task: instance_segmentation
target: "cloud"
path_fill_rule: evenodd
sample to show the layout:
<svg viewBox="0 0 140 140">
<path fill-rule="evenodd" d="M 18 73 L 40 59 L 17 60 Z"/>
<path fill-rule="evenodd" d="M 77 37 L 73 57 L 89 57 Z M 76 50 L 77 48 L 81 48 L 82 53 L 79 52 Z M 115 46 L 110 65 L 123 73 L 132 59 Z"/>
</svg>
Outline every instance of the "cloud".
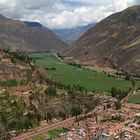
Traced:
<svg viewBox="0 0 140 140">
<path fill-rule="evenodd" d="M 133 5 L 134 3 L 134 1 L 132 0 L 123 0 L 123 2 L 122 4 L 122 0 L 116 0 L 118 1 L 112 0 L 107 0 L 107 2 L 105 2 L 102 0 L 95 1 L 91 0 L 86 0 L 88 1 L 82 0 L 78 0 L 79 4 L 81 4 L 81 6 L 77 6 L 79 7 L 73 9 L 73 8 L 65 10 L 58 14 L 56 12 L 54 15 L 54 13 L 49 16 L 50 17 L 48 21 L 47 19 L 48 19 L 46 15 L 46 20 L 44 20 L 44 23 L 51 28 L 67 28 L 76 27 L 80 25 L 80 26 L 95 22 L 98 22 L 104 18 L 116 12 L 118 12 L 128 7 Z M 68 2 L 73 2 L 74 4 L 74 0 L 67 0 L 68 4 L 70 3 Z M 86 6 L 83 6 L 83 3 L 86 3 Z"/>
<path fill-rule="evenodd" d="M 140 5 L 140 0 L 135 0 L 135 4 Z"/>
<path fill-rule="evenodd" d="M 67 28 L 76 27 L 80 25 L 85 25 L 89 23 L 96 22 L 100 20 L 106 16 L 108 16 L 110 13 L 107 12 L 103 14 L 104 9 L 102 8 L 100 8 L 97 10 L 93 8 L 89 7 L 82 7 L 78 8 L 74 9 L 76 10 L 70 11 L 63 11 L 62 13 L 58 14 L 53 14 L 49 17 L 51 17 L 48 21 L 46 16 L 46 21 L 43 21 L 48 25 L 52 25 L 49 27 L 54 28 L 54 27 L 57 28 L 63 27 L 61 28 Z"/>
<path fill-rule="evenodd" d="M 16 19 L 32 21 L 37 21 L 50 28 L 69 28 L 76 27 L 84 25 L 95 22 L 99 22 L 99 21 L 113 13 L 118 12 L 128 7 L 136 4 L 140 4 L 140 0 L 123 0 L 123 3 L 122 0 L 105 0 L 107 1 L 101 0 L 0 0 L 0 13 L 6 16 Z"/>
</svg>

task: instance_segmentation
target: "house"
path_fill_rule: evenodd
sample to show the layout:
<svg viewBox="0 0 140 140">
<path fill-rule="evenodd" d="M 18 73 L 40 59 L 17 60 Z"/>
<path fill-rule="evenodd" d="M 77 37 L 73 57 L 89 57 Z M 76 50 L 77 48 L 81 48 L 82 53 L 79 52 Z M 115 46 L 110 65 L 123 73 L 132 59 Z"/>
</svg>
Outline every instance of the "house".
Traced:
<svg viewBox="0 0 140 140">
<path fill-rule="evenodd" d="M 31 93 L 32 87 L 30 86 L 18 86 L 16 87 L 12 87 L 8 88 L 8 90 L 14 92 L 15 94 L 14 95 L 18 96 L 25 95 L 29 95 Z"/>
</svg>

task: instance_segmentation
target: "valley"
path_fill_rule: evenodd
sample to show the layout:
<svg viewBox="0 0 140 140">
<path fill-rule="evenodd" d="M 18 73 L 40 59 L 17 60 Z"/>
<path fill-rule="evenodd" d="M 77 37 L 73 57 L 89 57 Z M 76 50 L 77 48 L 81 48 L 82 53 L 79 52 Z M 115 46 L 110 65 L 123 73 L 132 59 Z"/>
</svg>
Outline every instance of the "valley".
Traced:
<svg viewBox="0 0 140 140">
<path fill-rule="evenodd" d="M 88 25 L 75 28 L 69 29 L 54 29 L 53 31 L 59 36 L 60 36 L 61 39 L 65 42 L 70 45 L 71 44 L 75 42 L 77 40 L 86 32 L 92 27 L 93 27 L 97 24 L 95 23 L 91 24 L 88 24 Z"/>
<path fill-rule="evenodd" d="M 112 3 L 110 0 L 109 4 L 102 4 L 102 0 L 92 5 L 90 0 L 79 2 L 68 0 L 53 1 L 49 0 L 45 1 L 28 1 L 27 3 L 13 0 L 16 3 L 10 4 L 9 9 L 4 3 L 8 1 L 3 0 L 0 4 L 0 10 L 5 9 L 2 16 L 0 13 L 0 140 L 140 140 L 140 5 L 134 5 L 130 7 L 131 3 L 126 0 L 120 9 L 116 10 L 118 7 L 117 3 L 121 5 L 118 1 Z"/>
<path fill-rule="evenodd" d="M 70 65 L 65 62 L 62 62 L 57 59 L 54 54 L 48 53 L 31 53 L 30 56 L 34 58 L 35 58 L 37 64 L 43 67 L 48 69 L 48 72 L 52 80 L 59 82 L 65 85 L 71 85 L 76 84 L 74 85 L 79 85 L 85 88 L 89 91 L 94 91 L 100 93 L 104 92 L 108 92 L 110 91 L 113 86 L 122 90 L 126 90 L 132 87 L 131 81 L 128 81 L 121 78 L 112 77 L 107 75 L 102 72 L 97 72 L 94 70 L 88 70 L 86 69 L 73 66 Z M 140 82 L 137 82 L 137 88 L 140 87 Z"/>
<path fill-rule="evenodd" d="M 95 127 L 100 129 L 105 127 L 104 121 L 110 120 L 110 128 L 114 125 L 123 127 L 127 120 L 127 117 L 120 114 L 126 110 L 127 113 L 131 113 L 130 121 L 138 111 L 140 101 L 135 99 L 139 96 L 139 90 L 140 84 L 137 80 L 134 85 L 131 81 L 116 77 L 107 76 L 105 73 L 86 69 L 79 66 L 72 62 L 62 60 L 56 54 L 48 52 L 46 53 L 20 53 L 4 51 L 1 51 L 1 64 L 2 66 L 0 76 L 4 76 L 0 83 L 0 114 L 1 128 L 0 135 L 2 139 L 13 140 L 40 140 L 48 137 L 56 139 L 70 137 L 69 133 L 76 136 L 78 134 L 77 130 L 83 131 L 82 137 L 86 137 L 90 133 L 93 122 L 97 124 Z M 123 120 L 123 123 L 113 122 L 112 112 L 114 112 L 116 116 Z M 139 134 L 135 133 L 131 137 L 139 137 Z M 138 92 L 137 94 L 133 93 L 133 87 Z M 128 134 L 132 131 L 131 129 L 125 130 Z M 128 112 L 127 108 L 131 108 L 132 112 Z M 135 122 L 131 121 L 129 125 L 133 124 Z M 100 126 L 96 123 L 100 121 Z M 137 107 L 134 103 L 138 103 Z M 100 134 L 99 130 L 96 134 Z M 6 74 L 11 76 L 6 77 Z M 86 128 L 89 131 L 85 132 Z M 127 96 L 129 97 L 127 102 Z M 66 130 L 68 131 L 63 131 L 62 129 Z M 139 129 L 133 129 L 134 131 Z"/>
</svg>

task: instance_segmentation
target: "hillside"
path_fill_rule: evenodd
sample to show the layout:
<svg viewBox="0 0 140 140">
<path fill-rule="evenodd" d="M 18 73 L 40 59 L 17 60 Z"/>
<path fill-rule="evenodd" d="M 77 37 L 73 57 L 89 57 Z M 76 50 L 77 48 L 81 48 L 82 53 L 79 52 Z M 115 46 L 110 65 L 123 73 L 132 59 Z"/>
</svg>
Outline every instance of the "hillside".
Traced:
<svg viewBox="0 0 140 140">
<path fill-rule="evenodd" d="M 61 41 L 57 35 L 47 28 L 41 27 L 40 28 L 26 26 L 28 25 L 21 21 L 12 20 L 1 15 L 0 16 L 0 49 L 7 49 L 13 51 L 50 51 L 59 52 L 65 49 L 68 45 L 62 41 Z M 27 23 L 29 24 L 29 22 Z M 31 26 L 31 23 L 30 25 Z"/>
<path fill-rule="evenodd" d="M 140 75 L 140 6 L 133 6 L 121 12 L 112 15 L 103 20 L 94 27 L 89 30 L 77 41 L 73 44 L 72 48 L 68 50 L 65 54 L 65 55 L 73 57 L 77 62 L 88 65 L 108 66 L 118 68 L 123 70 L 123 71 L 131 73 L 136 75 Z"/>
<path fill-rule="evenodd" d="M 64 41 L 69 44 L 71 44 L 75 41 L 77 40 L 86 32 L 92 27 L 96 25 L 94 23 L 92 24 L 88 24 L 88 25 L 75 28 L 69 29 L 54 29 L 53 31 Z"/>
</svg>

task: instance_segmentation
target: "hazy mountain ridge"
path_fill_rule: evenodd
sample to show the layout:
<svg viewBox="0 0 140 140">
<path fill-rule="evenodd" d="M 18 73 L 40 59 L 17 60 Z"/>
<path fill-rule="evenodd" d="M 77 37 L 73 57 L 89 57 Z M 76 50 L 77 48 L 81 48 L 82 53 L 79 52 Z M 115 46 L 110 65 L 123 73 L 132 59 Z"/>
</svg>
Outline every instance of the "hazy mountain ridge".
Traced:
<svg viewBox="0 0 140 140">
<path fill-rule="evenodd" d="M 90 24 L 83 26 L 79 27 L 70 29 L 54 29 L 53 31 L 64 41 L 69 44 L 71 44 L 75 41 L 79 39 L 82 35 L 92 27 L 95 26 L 95 23 L 91 24 Z"/>
<path fill-rule="evenodd" d="M 41 27 L 39 28 L 43 27 L 43 25 L 37 22 L 35 22 L 23 21 L 27 26 L 32 27 Z"/>
<path fill-rule="evenodd" d="M 75 60 L 76 58 L 77 62 L 89 65 L 109 66 L 114 67 L 114 66 L 132 74 L 140 75 L 140 6 L 133 6 L 121 12 L 112 15 L 103 20 L 94 27 L 89 30 L 77 41 L 73 44 L 73 47 L 66 52 L 67 57 L 68 56 L 72 56 Z"/>
<path fill-rule="evenodd" d="M 8 49 L 12 51 L 49 51 L 60 52 L 64 50 L 64 49 L 68 47 L 68 45 L 62 41 L 61 41 L 57 35 L 47 28 L 45 28 L 45 30 L 43 26 L 38 28 L 34 27 L 29 27 L 29 25 L 27 27 L 27 22 L 26 25 L 24 22 L 11 19 L 5 17 L 1 15 L 0 18 L 0 48 L 3 49 Z M 29 24 L 29 21 L 28 23 Z"/>
</svg>

